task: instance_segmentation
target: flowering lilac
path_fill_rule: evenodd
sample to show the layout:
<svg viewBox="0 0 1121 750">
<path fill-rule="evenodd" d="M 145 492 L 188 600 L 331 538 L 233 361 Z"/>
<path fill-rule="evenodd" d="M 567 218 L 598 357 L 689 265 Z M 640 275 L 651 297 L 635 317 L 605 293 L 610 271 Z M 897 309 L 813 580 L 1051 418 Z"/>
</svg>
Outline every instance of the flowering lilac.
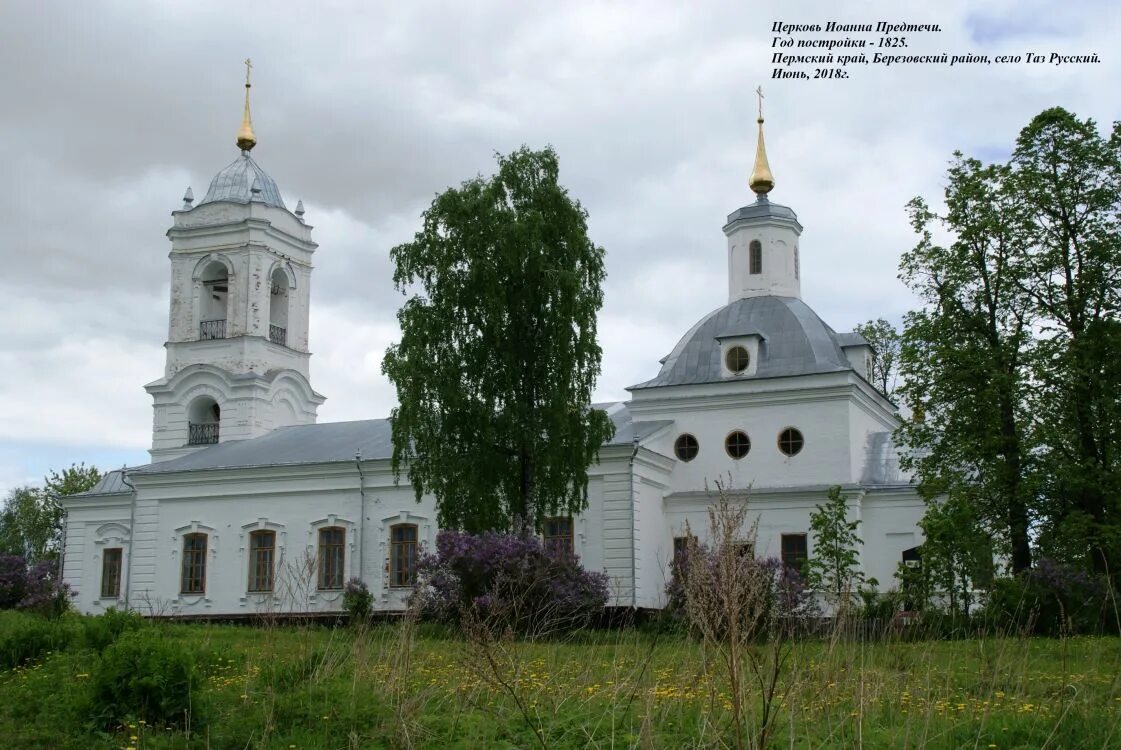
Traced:
<svg viewBox="0 0 1121 750">
<path fill-rule="evenodd" d="M 465 612 L 522 633 L 538 633 L 582 626 L 605 605 L 608 595 L 606 574 L 585 571 L 574 556 L 565 552 L 547 550 L 532 536 L 490 531 L 475 535 L 454 531 L 441 531 L 437 538 L 435 554 L 423 556 L 419 563 L 418 595 L 425 614 L 435 619 L 457 621 Z"/>
</svg>

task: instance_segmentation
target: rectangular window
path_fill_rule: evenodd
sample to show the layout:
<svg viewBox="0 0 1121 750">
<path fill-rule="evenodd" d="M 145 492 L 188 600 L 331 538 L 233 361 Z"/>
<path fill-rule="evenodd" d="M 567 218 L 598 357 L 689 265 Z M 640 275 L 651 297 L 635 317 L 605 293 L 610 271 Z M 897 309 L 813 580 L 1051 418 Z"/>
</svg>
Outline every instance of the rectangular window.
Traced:
<svg viewBox="0 0 1121 750">
<path fill-rule="evenodd" d="M 802 533 L 794 534 L 781 534 L 781 557 L 783 564 L 801 574 L 808 556 L 807 543 L 807 535 Z"/>
<path fill-rule="evenodd" d="M 338 527 L 330 527 L 319 530 L 319 551 L 318 560 L 319 566 L 318 589 L 323 590 L 343 589 L 345 553 L 345 529 Z"/>
<path fill-rule="evenodd" d="M 543 537 L 545 549 L 550 552 L 569 555 L 574 555 L 573 521 L 570 516 L 549 518 L 545 520 Z"/>
<path fill-rule="evenodd" d="M 754 542 L 748 541 L 739 541 L 732 544 L 735 553 L 739 558 L 751 560 L 755 558 Z"/>
<path fill-rule="evenodd" d="M 205 594 L 206 555 L 207 547 L 207 534 L 194 533 L 183 536 L 183 551 L 181 589 L 181 594 Z"/>
<path fill-rule="evenodd" d="M 249 592 L 272 592 L 274 585 L 274 568 L 276 535 L 274 531 L 266 530 L 260 530 L 250 533 L 250 562 L 248 588 Z"/>
<path fill-rule="evenodd" d="M 417 526 L 410 524 L 393 525 L 390 530 L 390 587 L 409 587 L 415 584 L 418 545 L 417 540 Z"/>
<path fill-rule="evenodd" d="M 101 587 L 101 598 L 119 598 L 122 567 L 122 548 L 110 548 L 103 551 L 103 563 Z"/>
</svg>

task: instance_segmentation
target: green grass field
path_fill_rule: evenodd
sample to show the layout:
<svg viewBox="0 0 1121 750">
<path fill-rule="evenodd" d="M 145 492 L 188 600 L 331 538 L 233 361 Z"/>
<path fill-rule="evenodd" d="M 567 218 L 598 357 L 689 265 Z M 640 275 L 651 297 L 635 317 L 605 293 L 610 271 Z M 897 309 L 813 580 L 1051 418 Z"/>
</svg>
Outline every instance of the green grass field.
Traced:
<svg viewBox="0 0 1121 750">
<path fill-rule="evenodd" d="M 359 747 L 522 748 L 728 747 L 731 743 L 729 699 L 722 670 L 693 640 L 631 631 L 593 631 L 565 643 L 505 643 L 483 653 L 449 633 L 423 628 L 412 636 L 399 625 L 377 626 L 361 633 L 345 629 L 157 624 L 172 643 L 195 654 L 198 668 L 189 728 L 162 729 L 125 716 L 108 731 L 96 727 L 89 714 L 89 683 L 98 666 L 98 652 L 76 645 L 0 673 L 0 737 L 9 748 L 355 748 Z M 1121 640 L 1082 637 L 1063 640 L 1013 639 L 874 643 L 799 642 L 791 652 L 783 680 L 772 746 L 806 748 L 876 747 L 893 748 L 1121 748 Z"/>
</svg>

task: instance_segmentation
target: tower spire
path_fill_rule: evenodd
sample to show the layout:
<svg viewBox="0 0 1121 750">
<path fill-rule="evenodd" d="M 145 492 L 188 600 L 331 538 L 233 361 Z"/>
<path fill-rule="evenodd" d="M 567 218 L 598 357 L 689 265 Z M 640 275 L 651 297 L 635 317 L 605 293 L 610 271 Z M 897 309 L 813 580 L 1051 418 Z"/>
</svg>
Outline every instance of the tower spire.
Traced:
<svg viewBox="0 0 1121 750">
<path fill-rule="evenodd" d="M 769 166 L 765 149 L 763 131 L 763 94 L 760 86 L 756 90 L 758 97 L 758 135 L 756 156 L 752 172 L 749 181 L 749 187 L 762 199 L 774 188 L 774 179 Z"/>
<path fill-rule="evenodd" d="M 243 151 L 250 151 L 256 144 L 257 140 L 253 131 L 250 112 L 250 104 L 249 97 L 251 85 L 250 81 L 251 61 L 248 57 L 244 63 L 246 67 L 245 98 L 243 121 L 237 135 L 237 145 Z"/>
</svg>

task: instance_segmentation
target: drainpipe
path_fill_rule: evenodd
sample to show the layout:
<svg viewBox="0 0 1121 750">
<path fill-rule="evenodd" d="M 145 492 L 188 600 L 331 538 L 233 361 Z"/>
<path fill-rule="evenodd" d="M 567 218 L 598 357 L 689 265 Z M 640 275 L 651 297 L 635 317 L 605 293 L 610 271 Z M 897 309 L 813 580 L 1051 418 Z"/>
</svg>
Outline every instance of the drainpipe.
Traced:
<svg viewBox="0 0 1121 750">
<path fill-rule="evenodd" d="M 356 451 L 355 456 L 355 464 L 359 476 L 360 508 L 357 545 L 358 569 L 358 578 L 364 580 L 363 572 L 364 558 L 363 560 L 364 537 L 365 504 L 364 481 L 364 475 L 361 464 L 361 455 L 360 451 Z"/>
<path fill-rule="evenodd" d="M 633 439 L 633 447 L 629 462 L 629 472 L 630 494 L 632 506 L 631 553 L 632 595 L 632 613 L 637 610 L 637 546 L 636 542 L 637 522 L 637 505 L 634 492 L 634 464 L 639 448 L 639 440 L 637 434 Z"/>
<path fill-rule="evenodd" d="M 130 507 L 129 538 L 128 550 L 129 548 L 128 563 L 126 567 L 124 599 L 125 603 L 125 612 L 130 610 L 131 571 L 135 534 L 135 530 L 134 526 L 137 497 L 135 486 L 129 481 L 127 471 L 122 467 L 122 483 L 126 485 L 131 491 L 132 499 Z"/>
</svg>

